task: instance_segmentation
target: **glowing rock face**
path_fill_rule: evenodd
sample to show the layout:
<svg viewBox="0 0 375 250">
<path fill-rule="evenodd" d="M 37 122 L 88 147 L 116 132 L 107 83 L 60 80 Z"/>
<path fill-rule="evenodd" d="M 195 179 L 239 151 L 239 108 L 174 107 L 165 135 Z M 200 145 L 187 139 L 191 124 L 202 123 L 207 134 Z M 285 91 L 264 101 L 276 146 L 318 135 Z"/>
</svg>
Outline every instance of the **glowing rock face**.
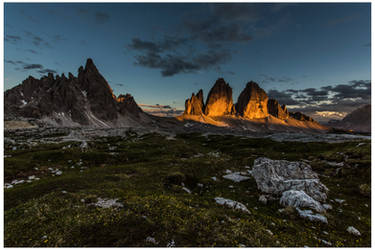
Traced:
<svg viewBox="0 0 375 250">
<path fill-rule="evenodd" d="M 191 98 L 186 100 L 185 103 L 185 109 L 184 114 L 189 115 L 199 115 L 203 114 L 204 103 L 203 102 L 203 90 L 201 89 L 196 95 L 193 93 Z"/>
<path fill-rule="evenodd" d="M 247 84 L 245 89 L 241 93 L 238 99 L 236 106 L 237 114 L 245 118 L 251 119 L 258 118 L 264 118 L 268 116 L 268 97 L 264 90 L 259 87 L 255 82 L 252 81 Z"/>
<path fill-rule="evenodd" d="M 226 115 L 235 114 L 235 111 L 232 98 L 232 88 L 221 78 L 219 78 L 216 82 L 212 89 L 210 91 L 207 98 L 205 110 L 205 115 L 210 116 L 219 116 Z"/>
</svg>

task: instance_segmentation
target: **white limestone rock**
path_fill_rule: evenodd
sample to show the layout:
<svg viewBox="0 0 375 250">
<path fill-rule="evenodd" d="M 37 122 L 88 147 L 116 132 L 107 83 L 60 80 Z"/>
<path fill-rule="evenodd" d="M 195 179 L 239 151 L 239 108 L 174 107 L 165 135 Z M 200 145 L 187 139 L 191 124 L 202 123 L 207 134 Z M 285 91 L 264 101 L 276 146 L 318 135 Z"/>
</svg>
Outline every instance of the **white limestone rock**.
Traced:
<svg viewBox="0 0 375 250">
<path fill-rule="evenodd" d="M 240 210 L 247 213 L 251 213 L 250 212 L 245 205 L 239 202 L 228 199 L 227 199 L 220 197 L 216 197 L 215 199 L 216 203 L 217 203 L 224 206 L 238 210 Z"/>
<path fill-rule="evenodd" d="M 347 228 L 347 232 L 348 232 L 356 236 L 361 236 L 361 234 L 357 229 L 352 226 L 350 226 Z"/>
<path fill-rule="evenodd" d="M 259 198 L 259 201 L 264 204 L 268 203 L 267 202 L 267 199 L 265 195 L 261 195 Z"/>
<path fill-rule="evenodd" d="M 240 172 L 233 172 L 235 173 L 231 173 L 223 176 L 224 179 L 227 179 L 237 183 L 243 181 L 250 179 L 250 177 L 244 176 L 241 175 Z"/>
<path fill-rule="evenodd" d="M 252 171 L 252 175 L 256 180 L 258 188 L 263 192 L 271 194 L 281 195 L 284 191 L 291 190 L 299 190 L 303 191 L 315 200 L 323 202 L 327 199 L 327 195 L 328 189 L 325 185 L 321 183 L 316 173 L 312 171 L 311 166 L 303 162 L 292 162 L 284 160 L 273 160 L 261 157 L 255 160 Z"/>
<path fill-rule="evenodd" d="M 328 224 L 328 221 L 326 217 L 320 214 L 315 214 L 310 210 L 301 210 L 298 208 L 296 208 L 296 209 L 298 213 L 301 218 L 307 219 L 311 221 L 316 221 L 321 222 L 327 224 Z"/>
<path fill-rule="evenodd" d="M 290 206 L 298 208 L 309 208 L 314 210 L 318 212 L 325 212 L 325 210 L 323 206 L 317 201 L 312 198 L 303 191 L 295 190 L 290 190 L 283 192 L 282 196 L 280 199 L 280 204 L 284 206 Z"/>
</svg>

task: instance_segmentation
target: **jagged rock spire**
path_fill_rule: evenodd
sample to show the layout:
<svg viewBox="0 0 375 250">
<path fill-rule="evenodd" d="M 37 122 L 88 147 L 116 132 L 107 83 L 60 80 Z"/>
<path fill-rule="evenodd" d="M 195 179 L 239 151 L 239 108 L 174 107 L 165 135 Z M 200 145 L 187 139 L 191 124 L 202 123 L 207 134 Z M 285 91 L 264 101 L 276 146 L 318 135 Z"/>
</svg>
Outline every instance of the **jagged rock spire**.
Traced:
<svg viewBox="0 0 375 250">
<path fill-rule="evenodd" d="M 204 111 L 203 95 L 203 91 L 201 88 L 196 95 L 193 92 L 191 98 L 186 100 L 185 103 L 185 109 L 184 114 L 191 115 L 202 115 Z"/>
<path fill-rule="evenodd" d="M 280 105 L 277 100 L 273 99 L 269 99 L 268 102 L 268 110 L 269 114 L 280 119 L 284 120 L 288 118 L 289 117 L 289 113 L 287 110 L 285 105 L 280 106 Z"/>
<path fill-rule="evenodd" d="M 215 83 L 215 84 L 211 89 L 208 95 L 205 107 L 205 115 L 210 116 L 218 116 L 234 114 L 235 113 L 232 96 L 232 89 L 229 84 L 225 82 L 223 78 L 219 78 Z"/>
<path fill-rule="evenodd" d="M 260 118 L 264 118 L 268 116 L 268 106 L 267 108 L 268 101 L 268 97 L 265 91 L 261 88 L 260 88 L 258 84 L 250 80 L 247 84 L 245 88 L 241 93 L 238 98 L 236 106 L 236 110 L 238 115 L 249 119 Z"/>
</svg>

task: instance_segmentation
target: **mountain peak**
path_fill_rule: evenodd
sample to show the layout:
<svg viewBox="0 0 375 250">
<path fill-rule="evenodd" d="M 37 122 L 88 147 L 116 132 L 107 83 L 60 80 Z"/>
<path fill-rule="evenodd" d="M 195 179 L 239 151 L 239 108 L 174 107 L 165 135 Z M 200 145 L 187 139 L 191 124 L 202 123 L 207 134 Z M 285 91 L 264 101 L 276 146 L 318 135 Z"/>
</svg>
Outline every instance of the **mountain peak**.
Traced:
<svg viewBox="0 0 375 250">
<path fill-rule="evenodd" d="M 219 78 L 211 89 L 207 97 L 207 99 L 205 109 L 205 114 L 209 116 L 217 116 L 233 114 L 234 113 L 234 109 L 232 97 L 232 89 L 229 84 L 225 82 L 224 78 Z"/>
<path fill-rule="evenodd" d="M 88 58 L 86 62 L 85 68 L 85 72 L 86 71 L 98 72 L 98 71 L 92 59 L 90 58 Z"/>
<path fill-rule="evenodd" d="M 268 97 L 264 90 L 254 81 L 249 81 L 244 90 L 240 94 L 236 105 L 236 109 L 240 116 L 251 119 L 256 118 L 263 118 L 268 116 L 268 111 L 267 107 L 268 101 Z"/>
<path fill-rule="evenodd" d="M 191 115 L 202 115 L 203 113 L 204 106 L 203 99 L 203 91 L 201 88 L 196 95 L 193 92 L 191 98 L 186 100 L 185 103 L 185 110 L 184 114 Z"/>
</svg>

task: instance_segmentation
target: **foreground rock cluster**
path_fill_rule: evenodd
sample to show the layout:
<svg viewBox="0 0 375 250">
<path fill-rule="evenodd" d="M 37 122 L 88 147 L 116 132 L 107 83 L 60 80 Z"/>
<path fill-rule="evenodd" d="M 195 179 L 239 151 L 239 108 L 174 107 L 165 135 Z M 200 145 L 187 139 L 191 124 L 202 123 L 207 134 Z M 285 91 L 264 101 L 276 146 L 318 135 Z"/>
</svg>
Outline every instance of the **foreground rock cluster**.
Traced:
<svg viewBox="0 0 375 250">
<path fill-rule="evenodd" d="M 252 176 L 255 178 L 258 188 L 265 193 L 272 196 L 280 197 L 280 204 L 286 207 L 295 207 L 300 216 L 313 221 L 317 220 L 322 222 L 327 223 L 326 217 L 322 215 L 313 213 L 311 210 L 322 213 L 326 211 L 325 206 L 321 204 L 326 201 L 328 189 L 325 185 L 321 183 L 316 173 L 312 171 L 311 166 L 303 162 L 291 162 L 283 160 L 273 160 L 266 158 L 259 158 L 255 160 L 252 172 Z M 264 195 L 260 199 L 263 203 L 268 201 Z M 303 209 L 312 209 L 310 210 L 300 210 Z"/>
</svg>

